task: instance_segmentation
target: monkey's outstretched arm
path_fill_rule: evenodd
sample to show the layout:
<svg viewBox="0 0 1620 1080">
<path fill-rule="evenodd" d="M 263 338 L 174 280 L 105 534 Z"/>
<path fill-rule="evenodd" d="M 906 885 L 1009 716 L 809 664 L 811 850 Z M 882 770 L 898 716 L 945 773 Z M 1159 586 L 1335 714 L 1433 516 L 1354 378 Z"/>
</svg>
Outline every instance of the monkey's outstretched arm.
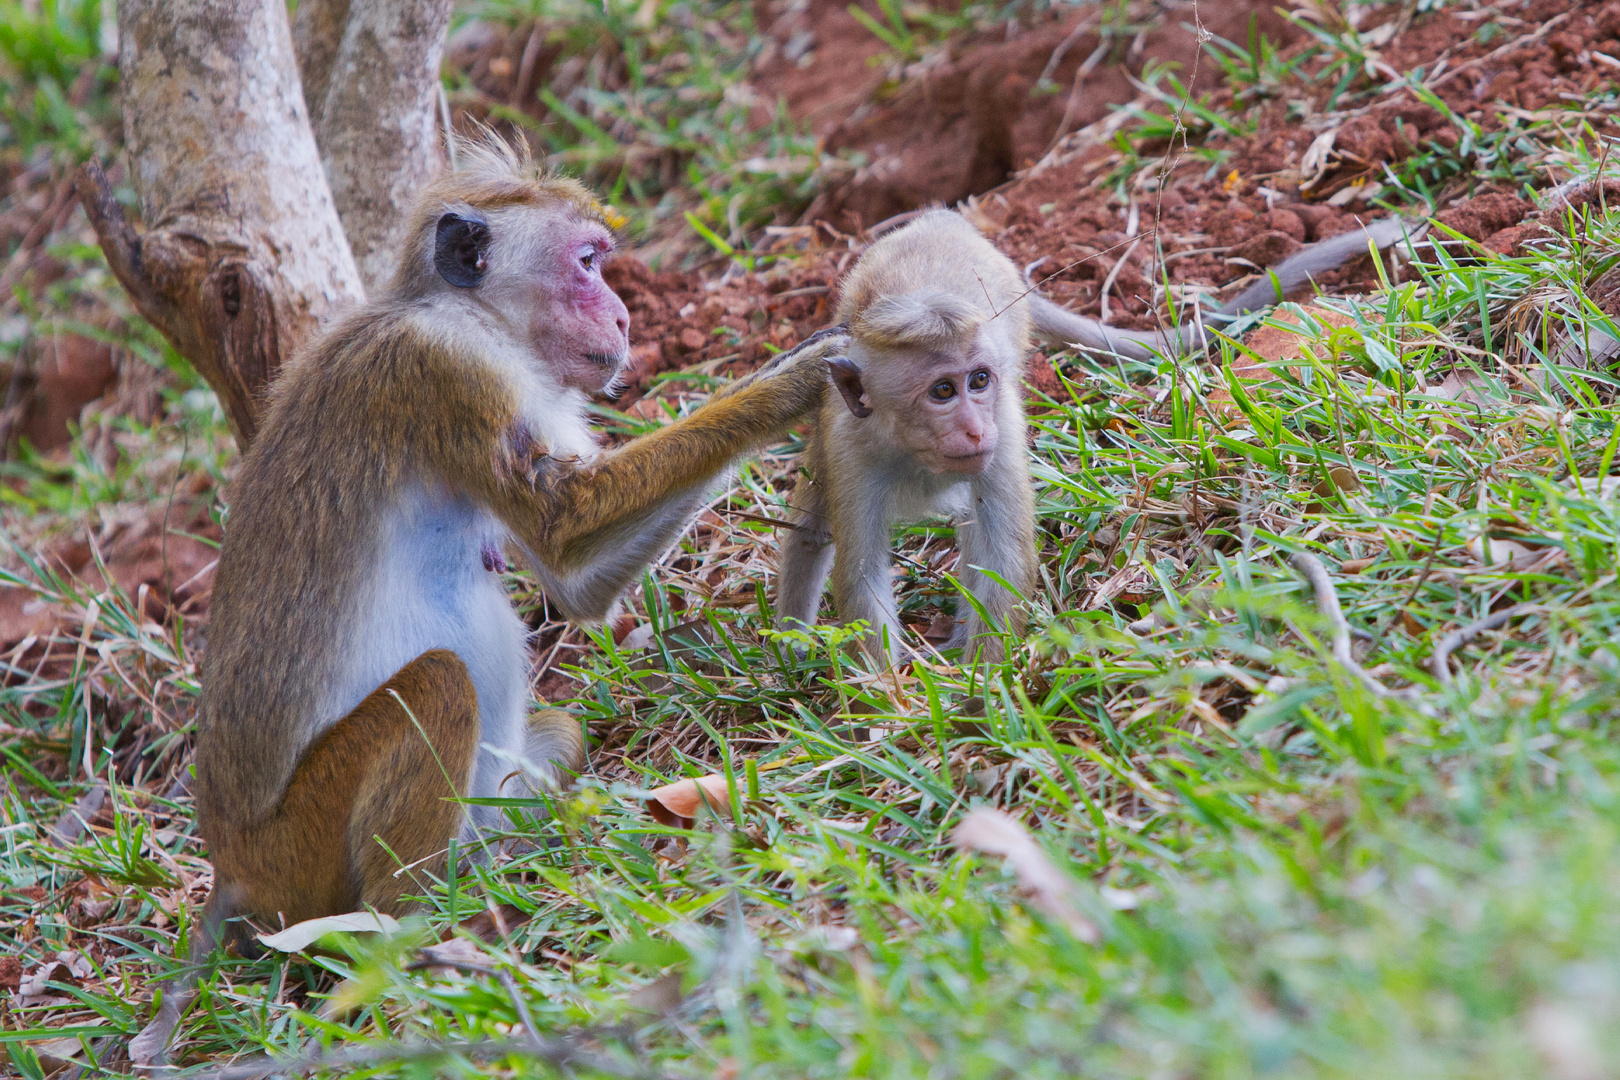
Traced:
<svg viewBox="0 0 1620 1080">
<path fill-rule="evenodd" d="M 1262 275 L 1236 298 L 1202 319 L 1221 324 L 1246 313 L 1281 302 L 1289 293 L 1367 253 L 1369 243 L 1382 252 L 1407 236 L 1422 236 L 1423 226 L 1395 215 L 1310 246 Z M 1107 326 L 1099 321 L 1069 312 L 1036 293 L 1029 296 L 1036 334 L 1053 343 L 1137 359 L 1179 355 L 1205 349 L 1210 341 L 1202 322 L 1194 320 L 1168 330 L 1136 331 Z"/>
<path fill-rule="evenodd" d="M 635 440 L 585 467 L 543 462 L 533 484 L 517 475 L 501 486 L 495 509 L 545 571 L 556 589 L 558 602 L 572 614 L 598 617 L 647 562 L 673 541 L 717 479 L 740 455 L 778 436 L 795 421 L 820 405 L 827 386 L 826 364 L 820 347 L 803 351 L 786 364 L 774 365 L 770 375 L 709 403 L 685 419 Z"/>
</svg>

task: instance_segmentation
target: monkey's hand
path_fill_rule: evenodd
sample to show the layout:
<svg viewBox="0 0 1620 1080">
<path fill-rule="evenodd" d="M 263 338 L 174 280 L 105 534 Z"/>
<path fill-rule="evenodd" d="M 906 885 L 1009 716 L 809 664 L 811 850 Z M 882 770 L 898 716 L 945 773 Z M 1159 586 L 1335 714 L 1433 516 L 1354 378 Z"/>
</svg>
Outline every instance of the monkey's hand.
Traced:
<svg viewBox="0 0 1620 1080">
<path fill-rule="evenodd" d="M 825 382 L 826 370 L 826 359 L 833 354 L 844 351 L 849 341 L 847 326 L 837 325 L 817 331 L 791 349 L 776 355 L 755 371 L 716 392 L 711 400 L 722 400 L 752 386 L 775 379 L 802 368 L 815 369 Z M 819 397 L 811 409 L 820 404 Z"/>
</svg>

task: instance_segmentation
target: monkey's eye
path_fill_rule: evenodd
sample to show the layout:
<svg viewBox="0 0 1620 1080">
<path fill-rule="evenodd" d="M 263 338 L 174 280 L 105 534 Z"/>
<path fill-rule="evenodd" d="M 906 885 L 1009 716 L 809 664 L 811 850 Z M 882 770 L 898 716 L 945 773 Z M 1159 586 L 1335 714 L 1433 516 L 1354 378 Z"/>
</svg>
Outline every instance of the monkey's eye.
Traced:
<svg viewBox="0 0 1620 1080">
<path fill-rule="evenodd" d="M 936 401 L 948 401 L 957 394 L 953 384 L 948 380 L 940 380 L 929 389 L 929 397 Z"/>
<path fill-rule="evenodd" d="M 973 373 L 968 380 L 968 387 L 970 390 L 977 391 L 985 389 L 989 385 L 990 379 L 990 374 L 987 370 L 981 369 Z"/>
<path fill-rule="evenodd" d="M 579 259 L 581 267 L 589 272 L 596 264 L 598 258 L 598 254 L 595 248 L 587 246 L 580 249 L 579 254 Z"/>
</svg>

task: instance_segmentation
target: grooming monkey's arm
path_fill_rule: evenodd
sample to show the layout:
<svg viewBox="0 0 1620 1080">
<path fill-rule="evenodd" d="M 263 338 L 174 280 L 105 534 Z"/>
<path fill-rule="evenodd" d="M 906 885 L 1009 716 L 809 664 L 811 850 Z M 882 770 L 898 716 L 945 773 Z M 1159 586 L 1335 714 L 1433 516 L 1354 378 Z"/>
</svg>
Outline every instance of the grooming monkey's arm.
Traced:
<svg viewBox="0 0 1620 1080">
<path fill-rule="evenodd" d="M 589 570 L 590 565 L 604 558 L 620 569 L 632 554 L 624 545 L 655 549 L 669 542 L 685 518 L 667 513 L 675 506 L 687 508 L 735 458 L 781 434 L 789 425 L 820 404 L 827 385 L 826 366 L 820 355 L 810 351 L 775 375 L 709 403 L 684 420 L 636 439 L 584 468 L 545 466 L 533 488 L 525 478 L 513 476 L 498 492 L 495 509 L 531 553 L 560 579 Z M 638 539 L 643 525 L 660 524 Z M 633 559 L 629 574 L 639 572 L 640 563 Z"/>
</svg>

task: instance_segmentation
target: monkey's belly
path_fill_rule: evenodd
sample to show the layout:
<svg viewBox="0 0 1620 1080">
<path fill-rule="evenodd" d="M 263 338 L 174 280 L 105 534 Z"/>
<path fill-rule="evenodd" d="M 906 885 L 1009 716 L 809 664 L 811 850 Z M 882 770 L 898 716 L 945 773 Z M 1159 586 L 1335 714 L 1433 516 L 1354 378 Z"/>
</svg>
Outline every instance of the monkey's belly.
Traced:
<svg viewBox="0 0 1620 1080">
<path fill-rule="evenodd" d="M 512 608 L 498 577 L 485 569 L 484 549 L 505 535 L 496 522 L 472 501 L 442 492 L 419 489 L 380 518 L 378 571 L 358 609 L 361 613 L 349 637 L 351 651 L 335 683 L 326 715 L 334 722 L 405 665 L 431 649 L 450 649 L 465 663 L 477 694 L 481 741 L 468 794 L 477 797 L 497 796 L 502 781 L 515 767 L 500 755 L 522 755 L 526 728 L 527 680 L 526 628 Z M 469 807 L 469 813 L 477 825 L 493 824 L 501 818 L 499 808 Z"/>
</svg>

